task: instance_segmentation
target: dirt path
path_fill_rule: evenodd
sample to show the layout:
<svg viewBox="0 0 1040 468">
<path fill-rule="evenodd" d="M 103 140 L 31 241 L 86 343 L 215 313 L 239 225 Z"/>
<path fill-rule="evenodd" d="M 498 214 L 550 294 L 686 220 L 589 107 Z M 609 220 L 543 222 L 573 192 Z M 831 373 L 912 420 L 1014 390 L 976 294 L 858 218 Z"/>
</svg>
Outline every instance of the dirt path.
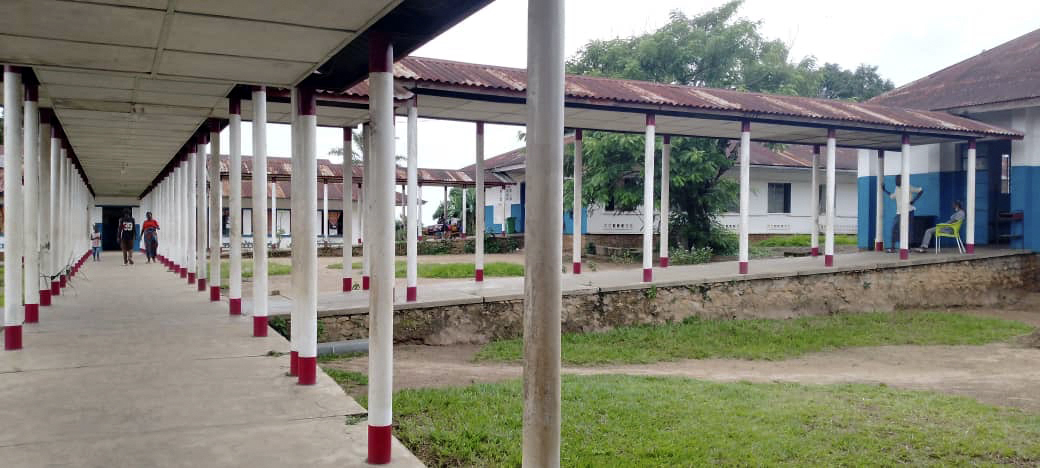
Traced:
<svg viewBox="0 0 1040 468">
<path fill-rule="evenodd" d="M 745 381 L 762 382 L 785 381 L 812 384 L 857 383 L 880 383 L 908 389 L 929 390 L 975 398 L 985 403 L 1017 407 L 1040 412 L 1040 349 L 1027 348 L 1017 343 L 994 343 L 980 346 L 888 346 L 856 348 L 811 354 L 798 358 L 780 361 L 753 361 L 730 359 L 689 360 L 640 365 L 581 367 L 566 367 L 564 373 L 581 375 L 600 374 L 618 374 L 685 377 L 723 381 Z M 520 378 L 522 369 L 518 364 L 474 363 L 472 359 L 480 345 L 442 347 L 418 346 L 399 346 L 395 348 L 394 389 L 455 386 Z M 1000 317 L 1040 326 L 1040 294 L 1034 294 L 1021 303 L 1003 310 L 985 309 L 958 310 L 957 312 Z M 331 367 L 366 372 L 367 359 L 363 357 L 326 364 Z"/>
</svg>

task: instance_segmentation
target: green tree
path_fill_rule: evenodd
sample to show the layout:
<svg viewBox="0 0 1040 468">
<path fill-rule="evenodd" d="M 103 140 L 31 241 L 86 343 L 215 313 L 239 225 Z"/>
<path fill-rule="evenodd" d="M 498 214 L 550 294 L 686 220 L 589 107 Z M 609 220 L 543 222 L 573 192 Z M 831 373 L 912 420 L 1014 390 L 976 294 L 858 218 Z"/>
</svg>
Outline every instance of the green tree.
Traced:
<svg viewBox="0 0 1040 468">
<path fill-rule="evenodd" d="M 876 68 L 864 65 L 852 72 L 832 63 L 818 68 L 814 57 L 806 57 L 796 62 L 791 60 L 788 46 L 781 41 L 764 38 L 759 31 L 760 23 L 736 17 L 742 1 L 734 0 L 714 9 L 692 17 L 676 11 L 671 13 L 669 22 L 655 31 L 633 37 L 591 41 L 567 62 L 568 73 L 642 80 L 664 83 L 844 99 L 866 99 L 893 87 L 877 75 Z M 671 168 L 671 234 L 688 246 L 710 246 L 720 253 L 733 250 L 733 238 L 715 223 L 717 215 L 736 203 L 738 184 L 722 175 L 734 165 L 729 141 L 724 139 L 672 137 Z M 586 132 L 584 143 L 584 201 L 619 211 L 634 211 L 642 205 L 644 140 L 643 136 L 600 132 Z M 568 173 L 572 165 L 572 151 L 569 146 L 564 164 Z M 565 192 L 565 210 L 571 210 L 570 191 L 568 187 Z M 655 182 L 660 180 L 660 164 L 657 160 Z"/>
<path fill-rule="evenodd" d="M 462 204 L 462 189 L 458 188 L 451 188 L 449 192 L 447 212 L 449 218 L 457 218 L 461 220 L 462 216 L 461 208 Z M 472 188 L 466 191 L 466 232 L 471 233 L 475 232 L 474 228 L 475 224 L 475 207 L 476 203 L 475 192 Z M 436 221 L 441 218 L 445 210 L 444 202 L 442 200 L 432 215 Z"/>
</svg>

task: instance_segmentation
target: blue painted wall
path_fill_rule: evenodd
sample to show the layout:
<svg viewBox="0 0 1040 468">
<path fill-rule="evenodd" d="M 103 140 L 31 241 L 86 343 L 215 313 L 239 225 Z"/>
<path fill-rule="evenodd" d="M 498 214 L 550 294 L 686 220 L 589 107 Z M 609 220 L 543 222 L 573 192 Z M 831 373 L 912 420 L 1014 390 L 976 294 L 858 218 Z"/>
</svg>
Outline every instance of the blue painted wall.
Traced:
<svg viewBox="0 0 1040 468">
<path fill-rule="evenodd" d="M 510 208 L 510 216 L 516 218 L 516 228 L 518 233 L 524 232 L 524 210 L 523 205 L 519 204 L 512 204 Z"/>
<path fill-rule="evenodd" d="M 494 217 L 494 206 L 485 206 L 484 208 L 485 212 L 484 216 L 486 232 L 491 233 L 496 233 L 496 234 L 504 232 L 504 228 L 502 224 L 493 223 Z"/>
<path fill-rule="evenodd" d="M 1010 177 L 1011 194 L 1010 207 L 1012 212 L 1022 211 L 1025 219 L 1011 224 L 1011 234 L 1018 237 L 1011 238 L 1011 247 L 1029 249 L 1035 251 L 1040 251 L 1040 186 L 1040 167 L 1030 166 L 1012 166 Z"/>
<path fill-rule="evenodd" d="M 874 190 L 876 185 L 876 176 L 869 176 L 867 177 L 859 177 L 857 184 L 858 189 L 857 224 L 857 235 L 858 247 L 861 249 L 873 249 L 876 214 L 876 207 Z"/>
<path fill-rule="evenodd" d="M 564 212 L 563 219 L 563 234 L 573 234 L 573 219 L 572 212 Z M 588 225 L 587 220 L 587 208 L 583 207 L 581 212 L 582 234 L 587 234 L 587 229 Z"/>
</svg>

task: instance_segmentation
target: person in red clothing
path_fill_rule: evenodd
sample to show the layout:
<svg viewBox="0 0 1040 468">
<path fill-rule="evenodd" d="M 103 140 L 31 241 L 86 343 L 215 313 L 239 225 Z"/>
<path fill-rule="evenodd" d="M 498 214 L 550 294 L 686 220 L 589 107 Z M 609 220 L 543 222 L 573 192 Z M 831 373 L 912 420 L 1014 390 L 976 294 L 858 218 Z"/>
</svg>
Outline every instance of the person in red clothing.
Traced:
<svg viewBox="0 0 1040 468">
<path fill-rule="evenodd" d="M 147 259 L 147 263 L 151 263 L 155 261 L 156 253 L 157 252 L 159 223 L 153 218 L 152 212 L 146 212 L 146 221 L 141 225 L 142 237 L 145 243 L 145 251 Z"/>
</svg>

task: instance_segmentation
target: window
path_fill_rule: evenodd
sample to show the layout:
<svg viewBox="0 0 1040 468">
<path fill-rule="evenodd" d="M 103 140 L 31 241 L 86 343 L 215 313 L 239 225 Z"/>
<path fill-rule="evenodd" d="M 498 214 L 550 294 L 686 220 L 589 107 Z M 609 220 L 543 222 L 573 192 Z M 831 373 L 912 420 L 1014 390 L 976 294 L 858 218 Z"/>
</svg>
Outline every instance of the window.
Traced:
<svg viewBox="0 0 1040 468">
<path fill-rule="evenodd" d="M 251 208 L 242 208 L 242 230 L 243 236 L 250 237 L 252 236 L 252 212 Z"/>
<path fill-rule="evenodd" d="M 768 183 L 768 213 L 791 213 L 791 183 Z"/>
<path fill-rule="evenodd" d="M 1003 154 L 1001 157 L 1001 194 L 1010 194 L 1010 154 Z"/>
</svg>

